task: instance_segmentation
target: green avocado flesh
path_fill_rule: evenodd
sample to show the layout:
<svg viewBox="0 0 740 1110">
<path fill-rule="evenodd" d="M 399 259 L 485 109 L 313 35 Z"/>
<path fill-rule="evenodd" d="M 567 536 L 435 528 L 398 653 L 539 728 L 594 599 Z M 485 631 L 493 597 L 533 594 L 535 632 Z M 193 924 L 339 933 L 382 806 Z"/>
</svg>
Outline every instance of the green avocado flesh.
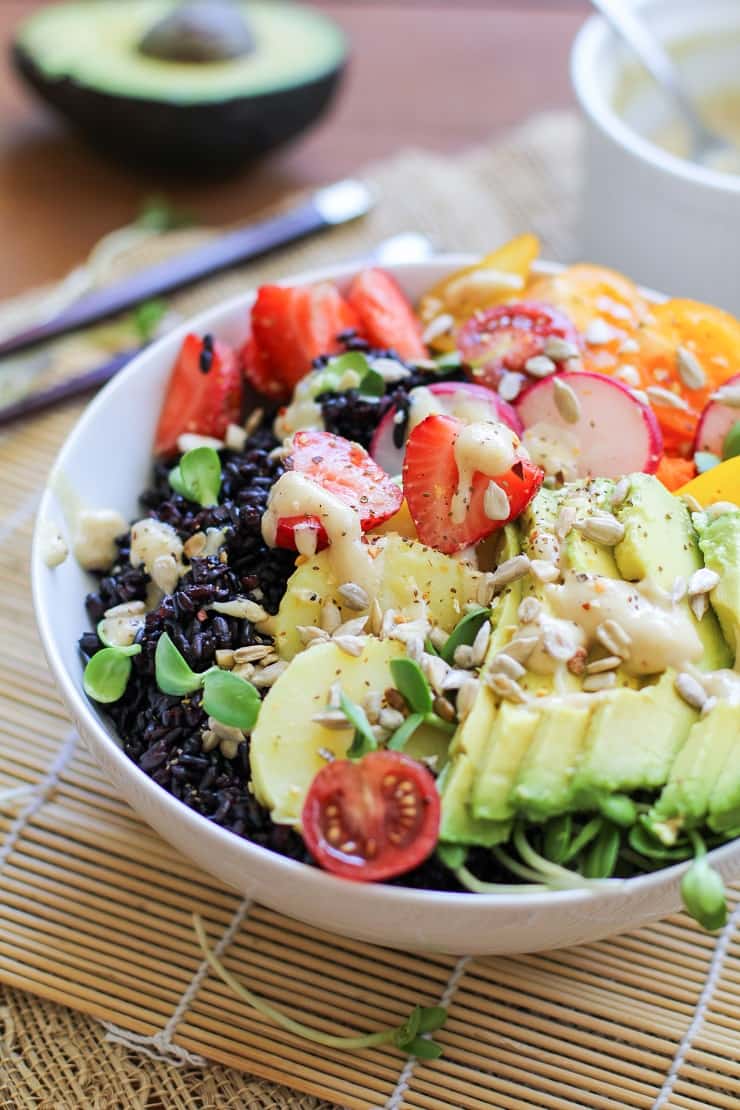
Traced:
<svg viewBox="0 0 740 1110">
<path fill-rule="evenodd" d="M 254 96 L 302 85 L 317 79 L 340 66 L 346 53 L 344 36 L 333 23 L 311 9 L 287 3 L 255 0 L 240 5 L 256 42 L 252 53 L 217 62 L 172 62 L 148 56 L 138 48 L 145 35 L 177 5 L 171 0 L 74 0 L 40 9 L 23 25 L 17 43 L 49 81 L 69 78 L 80 85 L 112 95 L 186 105 Z"/>
<path fill-rule="evenodd" d="M 563 813 L 597 813 L 612 794 L 647 792 L 655 801 L 644 823 L 666 844 L 674 843 L 682 828 L 704 825 L 718 833 L 740 826 L 740 706 L 722 700 L 703 717 L 676 693 L 674 669 L 634 678 L 619 667 L 614 687 L 596 696 L 568 696 L 581 690 L 581 678 L 564 671 L 554 689 L 552 676 L 527 673 L 519 682 L 533 697 L 524 705 L 499 699 L 483 684 L 474 707 L 454 738 L 440 787 L 442 798 L 442 841 L 489 846 L 507 838 L 516 817 L 540 823 Z M 707 524 L 698 537 L 689 510 L 654 477 L 640 474 L 631 476 L 629 494 L 613 511 L 624 527 L 624 539 L 615 548 L 592 542 L 574 528 L 561 541 L 561 568 L 611 579 L 652 583 L 669 593 L 678 577 L 687 580 L 704 565 L 721 573 L 721 583 L 709 594 L 710 606 L 699 622 L 685 599 L 676 603 L 692 621 L 704 651 L 697 668 L 708 672 L 733 666 L 740 615 L 740 513 L 729 513 Z M 610 510 L 614 483 L 597 480 L 575 483 L 556 491 L 543 489 L 509 533 L 507 551 L 540 559 L 562 511 L 572 506 L 579 515 Z M 487 661 L 503 650 L 518 626 L 517 608 L 522 597 L 533 596 L 551 613 L 548 589 L 530 575 L 507 589 L 500 601 Z"/>
</svg>

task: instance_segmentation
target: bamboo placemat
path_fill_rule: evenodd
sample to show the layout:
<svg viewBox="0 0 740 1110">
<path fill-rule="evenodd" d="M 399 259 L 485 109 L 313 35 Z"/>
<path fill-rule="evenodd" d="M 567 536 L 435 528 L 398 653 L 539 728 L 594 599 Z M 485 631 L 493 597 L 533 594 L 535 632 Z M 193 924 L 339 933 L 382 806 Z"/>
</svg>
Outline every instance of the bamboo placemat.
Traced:
<svg viewBox="0 0 740 1110">
<path fill-rule="evenodd" d="M 167 846 L 117 797 L 71 729 L 42 658 L 31 611 L 27 571 L 33 514 L 52 459 L 79 412 L 79 406 L 52 414 L 0 436 L 0 939 L 0 1106 L 7 1108 L 159 1110 L 230 1107 L 383 1110 L 567 1110 L 583 1107 L 611 1110 L 734 1108 L 740 1107 L 740 945 L 735 930 L 740 909 L 719 938 L 708 937 L 682 915 L 627 936 L 569 950 L 531 956 L 469 960 L 394 952 L 330 936 L 240 900 Z M 444 246 L 484 246 L 525 225 L 522 206 L 527 205 L 551 252 L 567 254 L 576 136 L 572 121 L 558 117 L 539 124 L 503 147 L 474 153 L 456 164 L 417 153 L 373 171 L 383 196 L 374 224 L 300 249 L 300 264 L 358 251 L 373 237 L 412 225 L 430 231 Z M 191 924 L 193 909 L 201 913 L 230 970 L 278 1005 L 297 1007 L 297 1017 L 329 1032 L 368 1030 L 399 1020 L 415 1002 L 448 1004 L 451 1016 L 438 1038 L 446 1053 L 438 1062 L 409 1062 L 393 1050 L 346 1054 L 296 1040 L 239 1002 L 202 967 Z M 64 341 L 41 371 L 52 377 L 97 357 L 100 335 Z M 245 283 L 246 276 L 232 276 L 186 297 L 188 310 Z M 293 256 L 260 268 L 259 277 L 296 267 Z M 420 173 L 430 181 L 422 206 Z M 542 174 L 557 153 L 557 171 Z"/>
</svg>

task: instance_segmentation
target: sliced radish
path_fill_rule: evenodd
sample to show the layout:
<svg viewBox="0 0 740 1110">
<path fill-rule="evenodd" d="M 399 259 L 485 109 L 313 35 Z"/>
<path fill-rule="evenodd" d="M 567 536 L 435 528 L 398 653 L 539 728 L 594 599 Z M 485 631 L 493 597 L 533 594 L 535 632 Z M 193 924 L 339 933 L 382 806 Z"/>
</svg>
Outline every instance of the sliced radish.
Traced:
<svg viewBox="0 0 740 1110">
<path fill-rule="evenodd" d="M 694 447 L 694 452 L 710 452 L 722 458 L 725 439 L 728 433 L 736 422 L 740 421 L 740 408 L 726 404 L 719 400 L 710 400 L 704 409 L 699 420 Z M 740 375 L 736 375 L 724 382 L 720 389 L 732 387 L 736 390 L 740 387 Z"/>
<path fill-rule="evenodd" d="M 405 428 L 401 431 L 396 421 L 398 409 L 394 406 L 389 409 L 380 422 L 373 436 L 370 448 L 371 457 L 391 475 L 400 474 L 402 470 L 406 439 L 412 427 L 430 414 L 437 413 L 453 416 L 468 423 L 476 421 L 497 421 L 505 424 L 518 434 L 522 432 L 522 423 L 514 408 L 491 390 L 483 386 L 467 382 L 445 381 L 411 390 L 411 412 Z M 401 440 L 400 447 L 396 441 L 396 435 Z"/>
<path fill-rule="evenodd" d="M 565 372 L 537 381 L 521 395 L 516 407 L 525 427 L 525 446 L 527 429 L 545 429 L 555 438 L 559 435 L 576 446 L 572 463 L 579 477 L 616 477 L 636 471 L 655 472 L 663 452 L 663 440 L 658 422 L 651 408 L 637 400 L 627 387 L 609 376 L 589 372 Z"/>
</svg>

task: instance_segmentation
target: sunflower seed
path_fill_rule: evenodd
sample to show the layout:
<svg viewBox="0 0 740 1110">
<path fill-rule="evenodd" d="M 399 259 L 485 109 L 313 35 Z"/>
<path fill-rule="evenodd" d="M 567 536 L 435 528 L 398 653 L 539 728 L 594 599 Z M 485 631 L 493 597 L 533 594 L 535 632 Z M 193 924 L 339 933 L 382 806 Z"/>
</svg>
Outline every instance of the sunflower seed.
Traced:
<svg viewBox="0 0 740 1110">
<path fill-rule="evenodd" d="M 582 689 L 586 692 L 597 692 L 612 688 L 616 683 L 616 675 L 614 671 L 587 675 L 584 679 L 582 685 Z"/>
<path fill-rule="evenodd" d="M 352 727 L 349 721 L 341 709 L 328 709 L 313 715 L 312 721 L 328 729 L 338 731 L 350 729 Z"/>
<path fill-rule="evenodd" d="M 707 702 L 707 694 L 700 682 L 696 680 L 693 676 L 685 672 L 681 672 L 677 676 L 674 683 L 676 691 L 685 702 L 696 709 L 701 710 Z"/>
<path fill-rule="evenodd" d="M 244 429 L 247 435 L 250 436 L 254 433 L 262 422 L 264 415 L 264 410 L 260 407 L 253 409 L 245 421 L 244 425 Z"/>
<path fill-rule="evenodd" d="M 172 554 L 161 554 L 155 558 L 151 567 L 151 578 L 163 593 L 170 594 L 174 591 L 179 579 L 181 567 Z"/>
<path fill-rule="evenodd" d="M 215 662 L 218 667 L 227 670 L 233 667 L 235 660 L 235 652 L 231 649 L 217 649 L 215 653 Z"/>
<path fill-rule="evenodd" d="M 524 555 L 517 555 L 501 563 L 489 578 L 490 585 L 494 594 L 498 592 L 508 585 L 520 579 L 529 573 L 530 567 L 530 562 L 528 557 Z"/>
<path fill-rule="evenodd" d="M 213 602 L 210 607 L 214 612 L 240 619 L 245 619 L 252 623 L 258 623 L 267 619 L 269 615 L 263 607 L 250 599 L 246 598 L 237 598 L 230 601 L 222 602 Z"/>
<path fill-rule="evenodd" d="M 602 345 L 610 342 L 619 334 L 604 319 L 597 317 L 592 320 L 587 327 L 583 337 L 589 345 Z"/>
<path fill-rule="evenodd" d="M 501 652 L 492 659 L 488 669 L 490 673 L 502 673 L 515 680 L 520 678 L 526 673 L 526 669 L 521 663 L 505 652 Z"/>
<path fill-rule="evenodd" d="M 518 610 L 518 618 L 521 623 L 530 623 L 536 620 L 542 612 L 542 606 L 539 600 L 532 596 L 528 596 L 520 604 Z"/>
<path fill-rule="evenodd" d="M 631 387 L 639 387 L 641 376 L 637 368 L 633 365 L 626 363 L 619 366 L 615 372 L 615 377 L 626 384 Z"/>
<path fill-rule="evenodd" d="M 690 598 L 700 594 L 706 594 L 715 588 L 720 583 L 720 576 L 715 572 L 706 568 L 702 568 L 693 573 L 688 583 L 688 594 Z"/>
<path fill-rule="evenodd" d="M 443 688 L 443 684 L 450 670 L 449 665 L 441 657 L 424 653 L 421 662 L 422 671 L 432 687 L 438 692 L 442 692 Z"/>
<path fill-rule="evenodd" d="M 250 682 L 256 670 L 255 665 L 249 662 L 239 664 L 235 664 L 232 669 L 232 673 L 241 678 L 242 678 Z"/>
<path fill-rule="evenodd" d="M 442 692 L 447 692 L 459 689 L 466 680 L 471 677 L 469 671 L 458 668 L 450 668 L 442 683 Z"/>
<path fill-rule="evenodd" d="M 471 645 L 461 644 L 454 651 L 453 661 L 458 668 L 469 669 L 473 666 L 473 650 Z"/>
<path fill-rule="evenodd" d="M 678 495 L 678 499 L 685 505 L 690 512 L 702 512 L 703 508 L 696 498 L 692 495 L 687 493 Z"/>
<path fill-rule="evenodd" d="M 679 345 L 676 351 L 677 370 L 683 384 L 690 390 L 702 389 L 706 383 L 706 375 L 700 362 L 694 353 L 684 346 Z"/>
<path fill-rule="evenodd" d="M 472 645 L 472 658 L 473 666 L 479 667 L 483 662 L 487 651 L 491 633 L 491 625 L 489 620 L 485 619 L 478 631 Z"/>
<path fill-rule="evenodd" d="M 515 372 L 505 371 L 498 384 L 497 391 L 502 400 L 510 402 L 514 401 L 518 396 L 521 391 L 525 380 L 524 375 Z"/>
<path fill-rule="evenodd" d="M 188 559 L 198 558 L 205 551 L 207 540 L 205 533 L 200 531 L 190 536 L 183 546 L 183 552 Z"/>
<path fill-rule="evenodd" d="M 615 670 L 621 665 L 622 661 L 621 657 L 617 655 L 610 655 L 586 664 L 585 669 L 586 674 L 599 674 Z"/>
<path fill-rule="evenodd" d="M 511 513 L 511 509 L 509 499 L 504 489 L 498 485 L 493 481 L 489 481 L 484 497 L 484 512 L 487 518 L 493 521 L 503 521 L 507 520 Z"/>
<path fill-rule="evenodd" d="M 539 560 L 556 564 L 560 557 L 560 540 L 551 532 L 545 531 L 539 532 L 539 530 L 532 540 L 532 550 Z"/>
<path fill-rule="evenodd" d="M 545 354 L 531 357 L 525 362 L 525 370 L 532 376 L 538 378 L 543 378 L 553 374 L 557 369 L 557 365 L 551 358 Z"/>
<path fill-rule="evenodd" d="M 551 337 L 546 342 L 544 348 L 544 355 L 556 362 L 567 360 L 574 358 L 578 358 L 580 354 L 578 347 L 568 341 L 558 337 Z"/>
<path fill-rule="evenodd" d="M 334 601 L 328 600 L 321 605 L 320 618 L 320 626 L 327 633 L 332 634 L 339 628 L 342 622 L 341 611 Z"/>
<path fill-rule="evenodd" d="M 194 433 L 185 432 L 180 435 L 177 440 L 177 448 L 181 455 L 198 448 L 208 446 L 220 451 L 224 446 L 224 441 L 218 438 Z"/>
<path fill-rule="evenodd" d="M 404 723 L 405 717 L 400 711 L 392 708 L 383 708 L 380 712 L 378 722 L 380 726 L 390 732 L 394 732 Z"/>
<path fill-rule="evenodd" d="M 263 670 L 256 672 L 252 680 L 254 686 L 261 688 L 267 688 L 271 687 L 288 667 L 288 661 L 280 660 L 264 668 Z"/>
<path fill-rule="evenodd" d="M 359 657 L 362 653 L 366 643 L 365 639 L 357 636 L 349 635 L 335 635 L 332 639 L 332 643 L 336 644 L 339 649 L 346 654 L 355 657 Z"/>
<path fill-rule="evenodd" d="M 213 730 L 207 729 L 201 733 L 201 748 L 203 753 L 208 753 L 218 747 L 220 742 L 219 738 Z"/>
<path fill-rule="evenodd" d="M 380 744 L 384 744 L 390 733 L 380 725 L 376 723 L 376 725 L 371 726 L 371 732 L 375 740 Z"/>
<path fill-rule="evenodd" d="M 613 514 L 604 512 L 585 517 L 575 521 L 573 526 L 584 535 L 587 540 L 607 546 L 613 546 L 617 544 L 624 538 L 625 530 L 624 526 Z"/>
<path fill-rule="evenodd" d="M 712 399 L 720 402 L 732 408 L 740 407 L 740 385 L 734 385 L 726 384 L 716 391 L 711 395 Z"/>
<path fill-rule="evenodd" d="M 277 653 L 272 649 L 258 664 L 259 667 L 263 668 L 273 663 L 278 661 L 279 657 Z"/>
<path fill-rule="evenodd" d="M 248 437 L 246 429 L 238 424 L 230 423 L 227 427 L 225 435 L 225 446 L 231 450 L 239 452 L 243 451 Z"/>
<path fill-rule="evenodd" d="M 538 635 L 518 635 L 508 643 L 506 647 L 505 652 L 508 656 L 520 663 L 525 663 L 540 642 L 541 637 Z"/>
<path fill-rule="evenodd" d="M 630 491 L 631 485 L 630 477 L 622 476 L 615 485 L 612 497 L 612 506 L 616 507 L 620 505 L 624 502 Z"/>
<path fill-rule="evenodd" d="M 687 593 L 687 584 L 685 578 L 678 576 L 675 580 L 671 592 L 671 599 L 674 605 L 680 603 L 685 597 Z"/>
<path fill-rule="evenodd" d="M 559 569 L 554 563 L 543 560 L 533 559 L 530 563 L 530 569 L 533 576 L 539 581 L 543 583 L 553 582 L 559 578 Z"/>
<path fill-rule="evenodd" d="M 436 649 L 441 650 L 443 649 L 450 635 L 440 626 L 434 626 L 429 633 L 429 637 L 432 644 Z"/>
<path fill-rule="evenodd" d="M 370 599 L 366 590 L 358 584 L 353 582 L 347 582 L 340 586 L 337 592 L 347 607 L 355 611 L 362 611 L 368 608 L 370 604 Z"/>
<path fill-rule="evenodd" d="M 607 619 L 598 626 L 595 634 L 596 638 L 610 654 L 619 656 L 623 659 L 628 657 L 632 641 L 630 636 L 616 620 Z"/>
<path fill-rule="evenodd" d="M 553 395 L 555 404 L 559 414 L 568 423 L 574 424 L 578 422 L 581 416 L 581 404 L 575 392 L 571 386 L 559 378 L 553 378 Z"/>
<path fill-rule="evenodd" d="M 424 640 L 419 636 L 413 636 L 406 641 L 406 648 L 407 656 L 415 662 L 420 663 L 424 654 Z"/>
<path fill-rule="evenodd" d="M 221 722 L 212 716 L 208 717 L 208 728 L 215 733 L 219 740 L 234 741 L 238 744 L 244 739 L 244 733 L 239 729 Z"/>
<path fill-rule="evenodd" d="M 560 511 L 555 526 L 555 534 L 557 539 L 561 541 L 565 539 L 571 530 L 575 521 L 577 514 L 574 506 L 565 506 Z"/>
<path fill-rule="evenodd" d="M 375 597 L 371 605 L 368 619 L 367 630 L 374 636 L 379 636 L 382 630 L 383 614 L 379 601 Z"/>
<path fill-rule="evenodd" d="M 139 600 L 126 602 L 119 604 L 108 609 L 104 613 L 105 619 L 114 619 L 127 617 L 142 616 L 146 611 L 146 606 L 144 602 Z"/>
<path fill-rule="evenodd" d="M 647 394 L 644 390 L 634 388 L 629 390 L 629 391 L 633 398 L 643 405 L 648 406 L 650 402 L 650 400 Z"/>
<path fill-rule="evenodd" d="M 472 709 L 480 689 L 480 682 L 472 677 L 468 677 L 458 690 L 456 703 L 457 717 L 459 721 L 464 721 L 470 713 Z"/>
<path fill-rule="evenodd" d="M 522 703 L 526 701 L 526 695 L 517 682 L 505 674 L 495 672 L 489 674 L 484 681 L 495 694 L 501 698 L 515 702 Z"/>
<path fill-rule="evenodd" d="M 306 646 L 314 642 L 326 642 L 329 638 L 328 632 L 315 626 L 306 626 L 298 625 L 296 628 L 302 643 Z M 251 650 L 249 649 L 238 649 L 239 651 L 244 650 Z"/>
<path fill-rule="evenodd" d="M 433 710 L 439 717 L 448 722 L 453 722 L 456 718 L 455 707 L 447 698 L 441 695 L 437 695 L 433 701 Z"/>
<path fill-rule="evenodd" d="M 336 628 L 333 634 L 334 639 L 346 635 L 353 636 L 357 636 L 363 633 L 365 629 L 368 619 L 367 615 L 345 621 Z"/>
<path fill-rule="evenodd" d="M 657 405 L 661 405 L 684 411 L 688 410 L 688 405 L 684 398 L 670 390 L 661 386 L 650 385 L 646 388 L 645 392 L 650 402 Z"/>
<path fill-rule="evenodd" d="M 382 695 L 377 691 L 372 691 L 365 696 L 362 705 L 370 724 L 374 724 L 378 722 L 380 713 L 383 707 L 382 702 Z"/>
<path fill-rule="evenodd" d="M 423 333 L 422 338 L 424 344 L 430 344 L 437 338 L 450 332 L 454 326 L 455 322 L 454 317 L 448 313 L 442 313 L 431 320 L 427 325 Z"/>
<path fill-rule="evenodd" d="M 701 621 L 706 613 L 709 605 L 707 595 L 703 593 L 694 596 L 689 599 L 689 605 L 693 614 L 697 621 Z"/>
<path fill-rule="evenodd" d="M 622 341 L 618 349 L 620 354 L 628 354 L 637 353 L 639 350 L 639 344 L 635 339 L 628 337 Z"/>
</svg>

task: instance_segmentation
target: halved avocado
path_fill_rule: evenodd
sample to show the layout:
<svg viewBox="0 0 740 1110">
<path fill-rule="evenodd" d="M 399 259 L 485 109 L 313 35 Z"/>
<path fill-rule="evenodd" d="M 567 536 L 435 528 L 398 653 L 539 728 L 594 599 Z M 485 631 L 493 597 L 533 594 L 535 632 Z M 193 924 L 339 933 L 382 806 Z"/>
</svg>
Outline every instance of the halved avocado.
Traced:
<svg viewBox="0 0 740 1110">
<path fill-rule="evenodd" d="M 158 164 L 203 173 L 243 163 L 292 138 L 318 119 L 330 102 L 346 63 L 346 44 L 342 32 L 332 21 L 311 9 L 278 0 L 202 0 L 182 4 L 172 0 L 67 0 L 37 11 L 18 31 L 13 51 L 16 68 L 44 100 L 80 129 L 96 146 L 136 163 Z"/>
</svg>

